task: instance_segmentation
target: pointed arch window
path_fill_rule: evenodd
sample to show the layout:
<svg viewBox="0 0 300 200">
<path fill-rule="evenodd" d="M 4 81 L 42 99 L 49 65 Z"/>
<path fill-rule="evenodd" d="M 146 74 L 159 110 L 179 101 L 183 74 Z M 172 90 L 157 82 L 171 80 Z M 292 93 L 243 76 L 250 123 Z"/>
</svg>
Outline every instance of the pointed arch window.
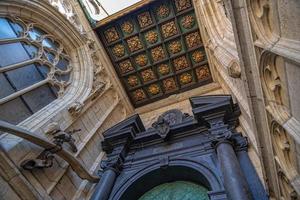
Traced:
<svg viewBox="0 0 300 200">
<path fill-rule="evenodd" d="M 70 58 L 66 53 L 61 44 L 51 35 L 40 28 L 34 23 L 26 23 L 19 18 L 13 19 L 0 17 L 0 119 L 12 123 L 16 124 L 24 120 L 50 103 L 63 94 L 66 88 L 70 83 L 70 73 L 72 69 Z"/>
</svg>

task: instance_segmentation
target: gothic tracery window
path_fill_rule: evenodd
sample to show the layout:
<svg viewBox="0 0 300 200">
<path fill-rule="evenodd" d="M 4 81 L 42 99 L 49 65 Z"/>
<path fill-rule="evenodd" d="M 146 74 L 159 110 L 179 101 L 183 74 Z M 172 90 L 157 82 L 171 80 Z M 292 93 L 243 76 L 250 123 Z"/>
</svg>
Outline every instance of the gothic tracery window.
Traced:
<svg viewBox="0 0 300 200">
<path fill-rule="evenodd" d="M 12 123 L 16 124 L 24 120 L 50 103 L 62 95 L 65 89 L 69 84 L 70 73 L 72 69 L 69 57 L 64 50 L 61 44 L 54 39 L 53 36 L 48 34 L 37 26 L 35 23 L 26 23 L 18 18 L 13 19 L 0 17 L 0 119 Z"/>
</svg>

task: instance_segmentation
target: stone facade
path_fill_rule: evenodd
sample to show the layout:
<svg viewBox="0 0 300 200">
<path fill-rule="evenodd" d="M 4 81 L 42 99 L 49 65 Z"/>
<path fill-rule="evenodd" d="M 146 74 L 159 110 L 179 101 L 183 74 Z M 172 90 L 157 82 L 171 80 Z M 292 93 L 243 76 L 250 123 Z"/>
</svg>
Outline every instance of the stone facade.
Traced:
<svg viewBox="0 0 300 200">
<path fill-rule="evenodd" d="M 58 123 L 62 130 L 82 129 L 80 133 L 74 135 L 79 152 L 73 154 L 89 172 L 95 174 L 104 155 L 101 150 L 102 132 L 134 113 L 139 113 L 146 127 L 151 125 L 158 116 L 167 110 L 175 108 L 187 113 L 191 113 L 188 98 L 196 95 L 231 94 L 241 110 L 239 131 L 249 138 L 250 145 L 249 154 L 271 198 L 276 199 L 298 199 L 300 194 L 300 121 L 299 96 L 296 91 L 300 88 L 300 20 L 300 2 L 296 0 L 273 0 L 193 0 L 196 16 L 206 50 L 214 82 L 209 84 L 156 102 L 136 109 L 132 106 L 102 45 L 94 33 L 79 2 L 74 0 L 2 0 L 0 4 L 0 17 L 18 18 L 38 24 L 50 33 L 63 44 L 70 56 L 73 68 L 71 83 L 64 95 L 53 102 L 18 125 L 38 134 L 42 138 L 50 140 L 51 136 L 44 134 L 51 123 Z M 96 185 L 79 178 L 69 165 L 57 155 L 53 167 L 34 171 L 25 171 L 19 166 L 23 160 L 36 157 L 44 150 L 26 141 L 4 132 L 0 137 L 0 198 L 7 199 L 89 199 Z"/>
</svg>

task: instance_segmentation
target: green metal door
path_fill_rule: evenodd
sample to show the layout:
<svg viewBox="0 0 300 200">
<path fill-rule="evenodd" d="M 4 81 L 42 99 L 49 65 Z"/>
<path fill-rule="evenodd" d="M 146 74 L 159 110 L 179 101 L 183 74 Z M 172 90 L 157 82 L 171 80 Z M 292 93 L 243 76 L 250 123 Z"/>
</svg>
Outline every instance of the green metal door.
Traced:
<svg viewBox="0 0 300 200">
<path fill-rule="evenodd" d="M 208 190 L 204 187 L 190 182 L 181 181 L 177 181 L 175 182 L 162 184 L 158 186 L 155 187 L 149 191 L 144 194 L 139 200 L 209 200 L 207 193 Z"/>
</svg>

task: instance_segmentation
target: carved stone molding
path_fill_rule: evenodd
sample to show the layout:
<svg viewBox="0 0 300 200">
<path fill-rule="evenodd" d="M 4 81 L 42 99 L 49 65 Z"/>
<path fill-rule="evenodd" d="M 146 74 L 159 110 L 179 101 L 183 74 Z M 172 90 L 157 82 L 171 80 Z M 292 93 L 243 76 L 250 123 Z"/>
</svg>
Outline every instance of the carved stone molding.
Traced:
<svg viewBox="0 0 300 200">
<path fill-rule="evenodd" d="M 248 0 L 249 5 L 248 10 L 249 8 L 250 19 L 253 29 L 256 35 L 257 39 L 270 46 L 276 42 L 279 38 L 279 37 L 276 32 L 277 32 L 276 29 L 274 12 L 273 8 L 276 3 L 275 1 L 263 0 Z"/>
<path fill-rule="evenodd" d="M 285 62 L 283 58 L 277 55 L 267 51 L 266 51 L 262 53 L 261 57 L 260 66 L 262 82 L 263 89 L 265 96 L 268 105 L 274 105 L 274 104 L 282 106 L 289 107 L 287 97 L 288 97 L 288 93 L 286 88 L 285 75 L 284 71 L 285 67 Z"/>
<path fill-rule="evenodd" d="M 270 125 L 271 136 L 273 141 L 273 146 L 275 155 L 275 159 L 278 164 L 285 172 L 290 179 L 296 176 L 297 175 L 296 166 L 296 161 L 294 153 L 295 151 L 294 147 L 294 143 L 292 139 L 284 129 L 283 127 L 279 125 L 276 121 L 272 121 Z"/>
<path fill-rule="evenodd" d="M 233 61 L 229 66 L 228 69 L 228 73 L 230 77 L 235 78 L 240 78 L 241 76 L 241 70 L 240 65 L 236 62 Z"/>
<path fill-rule="evenodd" d="M 48 0 L 50 4 L 54 7 L 67 18 L 70 22 L 80 33 L 84 33 L 85 31 L 82 25 L 81 24 L 80 20 L 78 16 L 74 11 L 74 9 L 70 2 L 67 0 Z"/>
</svg>

